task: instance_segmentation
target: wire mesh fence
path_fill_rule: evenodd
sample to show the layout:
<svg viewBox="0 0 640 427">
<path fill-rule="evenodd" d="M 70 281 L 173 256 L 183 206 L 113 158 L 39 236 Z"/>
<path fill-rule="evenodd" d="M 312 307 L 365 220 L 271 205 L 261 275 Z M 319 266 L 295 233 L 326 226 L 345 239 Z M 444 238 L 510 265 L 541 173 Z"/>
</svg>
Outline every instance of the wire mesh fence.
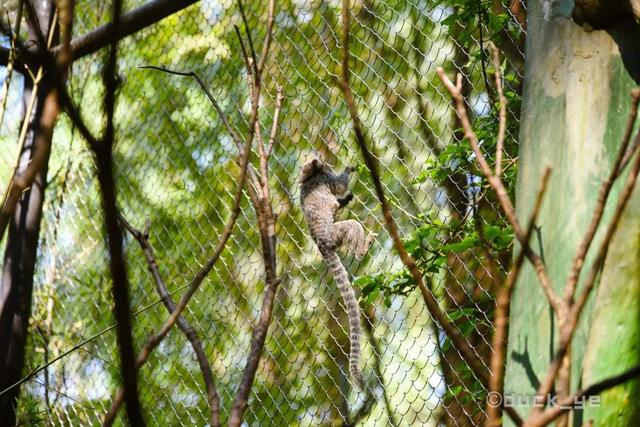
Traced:
<svg viewBox="0 0 640 427">
<path fill-rule="evenodd" d="M 298 173 L 304 160 L 318 154 L 337 167 L 361 164 L 348 113 L 336 83 L 340 68 L 340 1 L 294 0 L 278 2 L 273 45 L 265 71 L 261 126 L 266 134 L 271 124 L 276 85 L 283 85 L 285 97 L 279 137 L 270 164 L 270 182 L 277 223 L 279 288 L 270 329 L 245 416 L 246 425 L 437 425 L 447 417 L 453 425 L 483 416 L 483 391 L 447 381 L 446 364 L 453 370 L 443 339 L 417 292 L 361 304 L 364 324 L 363 369 L 374 396 L 367 397 L 351 388 L 348 373 L 348 321 L 334 283 L 307 232 L 299 203 Z M 150 219 L 150 241 L 157 254 L 159 269 L 176 300 L 212 251 L 228 217 L 239 170 L 235 163 L 236 147 L 195 80 L 139 68 L 148 64 L 197 73 L 205 81 L 238 132 L 246 132 L 249 103 L 244 66 L 233 26 L 242 25 L 235 1 L 204 0 L 120 42 L 118 68 L 121 81 L 116 111 L 117 141 L 115 152 L 118 196 L 123 215 L 139 229 Z M 118 358 L 98 187 L 92 157 L 70 121 L 63 117 L 55 128 L 40 243 L 25 372 L 48 366 L 24 384 L 19 409 L 22 419 L 54 425 L 98 425 L 119 385 Z M 477 20 L 467 23 L 474 45 L 463 44 L 452 35 L 446 20 L 458 11 L 448 2 L 384 0 L 375 2 L 363 0 L 354 3 L 352 30 L 352 83 L 361 116 L 381 163 L 382 180 L 403 235 L 409 235 L 427 213 L 445 222 L 456 215 L 450 192 L 432 181 L 418 179 L 430 161 L 455 140 L 456 127 L 449 99 L 435 79 L 436 66 L 464 73 L 469 83 L 469 105 L 478 118 L 489 113 L 490 103 L 483 60 L 477 60 L 484 51 Z M 264 290 L 262 261 L 255 213 L 246 199 L 237 226 L 221 258 L 184 313 L 203 342 L 221 400 L 223 421 L 227 418 L 248 353 Z M 198 364 L 185 336 L 174 329 L 140 370 L 141 401 L 150 422 L 156 425 L 205 425 L 208 419 L 207 395 Z M 432 278 L 431 288 L 445 308 L 475 309 L 485 326 L 478 334 L 465 333 L 481 360 L 489 342 L 493 295 L 468 265 L 482 262 L 483 253 L 471 253 Z M 389 238 L 366 169 L 361 169 L 352 185 L 356 200 L 342 218 L 356 218 L 379 236 L 362 262 L 346 256 L 344 263 L 352 276 L 397 271 L 403 267 Z M 137 243 L 126 237 L 136 347 L 159 328 L 167 316 Z M 69 89 L 93 131 L 101 129 L 103 51 L 74 62 L 69 78 Z M 14 163 L 21 114 L 22 76 L 13 78 L 0 143 L 1 182 L 7 182 Z M 109 3 L 85 0 L 77 3 L 73 33 L 80 35 L 109 21 Z M 264 2 L 250 1 L 246 7 L 253 39 L 262 41 L 266 11 Z M 466 198 L 472 196 L 465 182 L 450 182 Z M 504 84 L 518 96 L 521 75 Z M 465 274 L 451 271 L 456 268 L 469 268 Z M 142 3 L 129 1 L 128 10 Z M 508 26 L 518 21 L 507 15 Z"/>
</svg>

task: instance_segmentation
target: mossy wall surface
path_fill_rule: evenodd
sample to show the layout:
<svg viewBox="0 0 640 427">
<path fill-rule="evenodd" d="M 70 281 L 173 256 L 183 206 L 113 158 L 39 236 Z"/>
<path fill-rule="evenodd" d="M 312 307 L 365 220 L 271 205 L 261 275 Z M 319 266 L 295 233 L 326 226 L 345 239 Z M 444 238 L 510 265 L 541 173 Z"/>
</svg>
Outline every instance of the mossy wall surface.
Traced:
<svg viewBox="0 0 640 427">
<path fill-rule="evenodd" d="M 515 207 L 523 223 L 528 218 L 543 169 L 547 165 L 552 166 L 552 176 L 533 242 L 534 248 L 542 254 L 557 292 L 561 295 L 573 256 L 591 217 L 600 184 L 608 174 L 625 129 L 630 103 L 629 91 L 636 83 L 640 70 L 638 54 L 627 48 L 632 40 L 639 40 L 637 27 L 629 23 L 620 23 L 605 31 L 587 31 L 567 18 L 545 14 L 545 1 L 529 1 L 525 83 L 520 142 L 520 170 Z M 640 362 L 640 192 L 636 190 L 613 241 L 603 270 L 599 287 L 595 290 L 573 341 L 572 352 L 573 361 L 572 382 L 574 390 L 620 372 Z M 557 342 L 557 326 L 532 268 L 526 266 L 513 295 L 505 389 L 506 393 L 533 394 L 546 372 Z M 640 419 L 640 383 L 636 381 L 603 394 L 600 407 L 577 411 L 572 424 L 577 425 L 593 418 L 597 425 L 632 425 Z M 607 224 L 620 188 L 621 180 L 614 188 L 602 223 Z M 603 230 L 602 226 L 591 248 L 596 248 Z M 525 416 L 531 408 L 521 407 L 520 412 Z M 590 266 L 590 255 L 585 266 L 583 277 Z"/>
</svg>

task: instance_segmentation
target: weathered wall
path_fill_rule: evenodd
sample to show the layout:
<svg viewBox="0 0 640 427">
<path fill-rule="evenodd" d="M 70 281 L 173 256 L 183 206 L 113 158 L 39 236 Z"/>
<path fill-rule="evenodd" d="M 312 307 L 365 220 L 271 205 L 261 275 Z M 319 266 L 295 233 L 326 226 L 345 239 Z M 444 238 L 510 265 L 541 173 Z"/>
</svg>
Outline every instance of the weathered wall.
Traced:
<svg viewBox="0 0 640 427">
<path fill-rule="evenodd" d="M 539 229 L 533 246 L 543 255 L 556 289 L 561 293 L 573 255 L 591 216 L 599 186 L 608 173 L 624 131 L 629 107 L 629 93 L 640 73 L 639 55 L 627 47 L 639 39 L 637 27 L 631 20 L 613 25 L 606 30 L 588 31 L 571 21 L 572 1 L 529 1 L 525 83 L 520 144 L 520 171 L 516 200 L 520 219 L 528 217 L 544 165 L 552 165 L 552 179 L 539 220 Z M 622 371 L 639 362 L 640 297 L 640 195 L 637 190 L 611 246 L 600 286 L 596 290 L 597 302 L 585 311 L 579 330 L 574 339 L 572 382 L 574 389 Z M 545 373 L 557 342 L 556 326 L 550 310 L 532 269 L 527 266 L 515 290 L 512 308 L 505 392 L 533 394 Z M 640 418 L 640 404 L 630 396 L 640 388 L 637 383 L 605 393 L 601 407 L 577 414 L 574 424 L 578 425 L 590 418 L 595 418 L 597 425 L 630 425 Z M 620 186 L 616 185 L 611 199 L 616 199 Z M 611 211 L 610 206 L 602 223 L 607 223 Z M 520 408 L 523 415 L 529 410 Z"/>
</svg>

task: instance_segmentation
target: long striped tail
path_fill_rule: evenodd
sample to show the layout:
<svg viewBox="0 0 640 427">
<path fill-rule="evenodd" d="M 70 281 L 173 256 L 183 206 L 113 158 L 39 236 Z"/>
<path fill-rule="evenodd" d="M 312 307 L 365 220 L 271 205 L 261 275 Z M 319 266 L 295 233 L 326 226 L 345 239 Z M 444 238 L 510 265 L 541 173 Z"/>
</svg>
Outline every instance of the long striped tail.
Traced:
<svg viewBox="0 0 640 427">
<path fill-rule="evenodd" d="M 346 271 L 339 257 L 335 251 L 326 251 L 324 257 L 329 269 L 332 274 L 345 305 L 349 321 L 350 352 L 349 365 L 349 370 L 352 378 L 358 389 L 364 390 L 364 382 L 362 374 L 359 368 L 359 363 L 361 355 L 360 342 L 361 332 L 360 315 L 357 301 L 355 293 L 351 285 Z"/>
</svg>

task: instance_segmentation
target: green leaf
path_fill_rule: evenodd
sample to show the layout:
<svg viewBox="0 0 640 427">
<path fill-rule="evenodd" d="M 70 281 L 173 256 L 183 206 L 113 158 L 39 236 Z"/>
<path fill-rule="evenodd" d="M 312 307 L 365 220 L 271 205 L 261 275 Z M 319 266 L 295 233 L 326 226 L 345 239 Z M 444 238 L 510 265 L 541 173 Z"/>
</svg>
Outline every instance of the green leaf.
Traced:
<svg viewBox="0 0 640 427">
<path fill-rule="evenodd" d="M 462 308 L 464 309 L 459 309 L 451 310 L 451 311 L 447 313 L 451 321 L 455 322 L 456 321 L 463 317 L 473 317 L 473 316 L 476 311 L 476 309 L 472 308 Z"/>
<path fill-rule="evenodd" d="M 451 387 L 449 390 L 452 395 L 455 396 L 459 395 L 464 389 L 463 386 L 459 385 L 458 385 Z"/>
<path fill-rule="evenodd" d="M 478 244 L 479 240 L 477 235 L 474 233 L 467 236 L 462 240 L 458 242 L 449 244 L 442 246 L 441 250 L 446 253 L 447 252 L 451 252 L 458 253 L 463 252 Z"/>
</svg>

